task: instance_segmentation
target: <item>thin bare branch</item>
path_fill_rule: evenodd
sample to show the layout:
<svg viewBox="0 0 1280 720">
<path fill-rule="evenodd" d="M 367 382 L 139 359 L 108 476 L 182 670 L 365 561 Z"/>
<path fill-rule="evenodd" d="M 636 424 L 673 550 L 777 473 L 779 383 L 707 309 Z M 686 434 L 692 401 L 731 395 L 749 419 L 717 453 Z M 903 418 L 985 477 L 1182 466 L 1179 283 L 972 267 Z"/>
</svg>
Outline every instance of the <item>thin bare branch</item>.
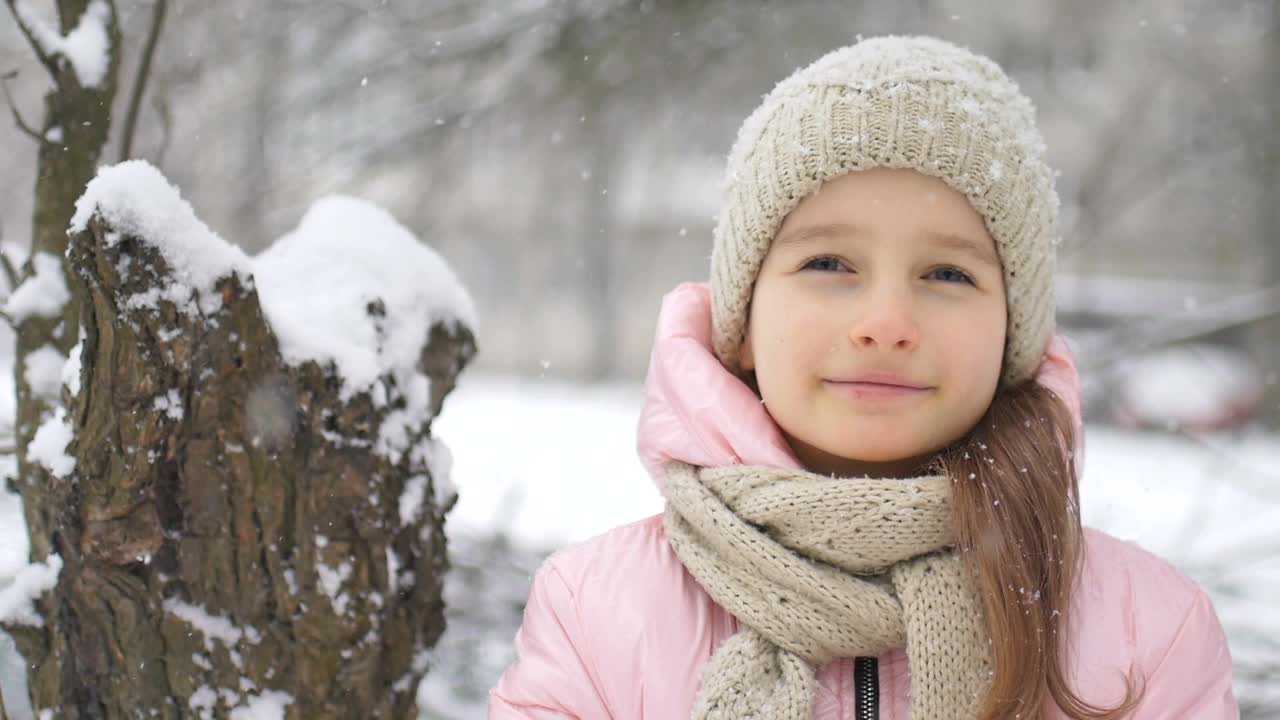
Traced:
<svg viewBox="0 0 1280 720">
<path fill-rule="evenodd" d="M 0 267 L 3 271 L 9 284 L 9 291 L 12 292 L 19 285 L 22 278 L 12 263 L 11 259 L 0 248 Z"/>
<path fill-rule="evenodd" d="M 1241 448 L 1226 445 L 1209 433 L 1195 432 L 1183 429 L 1178 431 L 1178 435 L 1187 441 L 1198 446 L 1215 455 L 1229 471 L 1217 472 L 1218 478 L 1260 499 L 1269 498 L 1276 487 L 1280 487 L 1280 474 L 1241 459 Z"/>
<path fill-rule="evenodd" d="M 1081 367 L 1091 369 L 1110 365 L 1137 351 L 1203 337 L 1225 329 L 1247 324 L 1280 314 L 1280 284 L 1242 294 L 1180 314 L 1127 324 L 1107 333 L 1096 341 L 1092 341 L 1079 353 Z"/>
<path fill-rule="evenodd" d="M 152 62 L 167 9 L 168 0 L 156 0 L 153 9 L 152 20 L 143 54 L 140 59 L 123 131 L 120 161 L 131 159 L 132 147 L 140 105 L 150 73 Z"/>
<path fill-rule="evenodd" d="M 17 6 L 17 0 L 5 0 L 17 25 L 30 44 L 38 60 L 46 69 L 56 83 L 58 76 L 58 67 L 53 57 L 47 53 L 36 38 L 34 32 L 26 23 L 19 12 Z"/>
<path fill-rule="evenodd" d="M 171 142 L 173 121 L 172 112 L 168 104 L 167 98 L 164 92 L 158 92 L 155 96 L 153 102 L 154 107 L 160 118 L 161 132 L 161 141 L 153 159 L 155 167 L 163 167 L 163 161 Z"/>
<path fill-rule="evenodd" d="M 1145 186 L 1150 176 L 1140 176 L 1144 182 L 1124 185 L 1117 182 L 1115 169 L 1124 166 L 1124 161 L 1119 160 L 1133 136 L 1117 130 L 1113 127 L 1112 131 L 1104 133 L 1100 146 L 1086 169 L 1079 174 L 1075 203 L 1078 208 L 1083 211 L 1086 228 L 1085 233 L 1076 233 L 1079 239 L 1073 249 L 1080 252 L 1096 242 L 1094 229 L 1104 224 L 1098 218 L 1115 216 L 1114 209 L 1117 205 L 1113 188 L 1124 187 Z M 1127 94 L 1123 106 L 1112 116 L 1126 118 L 1132 122 L 1140 122 L 1153 105 L 1151 101 L 1162 86 L 1155 82 L 1143 82 L 1133 93 Z M 1161 163 L 1173 163 L 1170 158 L 1181 159 L 1171 153 L 1166 153 L 1156 162 Z M 1107 207 L 1098 207 L 1104 197 Z M 1127 207 L 1131 207 L 1136 203 L 1122 203 Z M 1166 77 L 1163 84 L 1168 85 L 1170 80 Z"/>
<path fill-rule="evenodd" d="M 16 124 L 21 131 L 39 142 L 43 141 L 43 137 L 28 125 L 22 117 L 16 103 L 12 97 L 8 85 L 8 81 L 17 75 L 17 71 L 11 71 L 0 77 L 0 85 L 3 89 L 3 93 L 7 103 L 11 110 Z"/>
</svg>

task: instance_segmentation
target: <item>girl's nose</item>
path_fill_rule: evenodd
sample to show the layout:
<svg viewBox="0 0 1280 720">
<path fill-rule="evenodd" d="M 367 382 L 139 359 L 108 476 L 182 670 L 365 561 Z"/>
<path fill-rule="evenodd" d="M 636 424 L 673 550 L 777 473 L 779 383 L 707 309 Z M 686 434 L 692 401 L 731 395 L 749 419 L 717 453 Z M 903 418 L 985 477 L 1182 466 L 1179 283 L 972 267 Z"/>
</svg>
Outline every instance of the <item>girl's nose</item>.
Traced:
<svg viewBox="0 0 1280 720">
<path fill-rule="evenodd" d="M 855 346 L 870 349 L 890 350 L 894 349 L 913 350 L 918 346 L 920 330 L 915 318 L 910 291 L 884 288 L 866 294 L 862 299 L 863 306 L 849 329 L 849 337 Z"/>
</svg>

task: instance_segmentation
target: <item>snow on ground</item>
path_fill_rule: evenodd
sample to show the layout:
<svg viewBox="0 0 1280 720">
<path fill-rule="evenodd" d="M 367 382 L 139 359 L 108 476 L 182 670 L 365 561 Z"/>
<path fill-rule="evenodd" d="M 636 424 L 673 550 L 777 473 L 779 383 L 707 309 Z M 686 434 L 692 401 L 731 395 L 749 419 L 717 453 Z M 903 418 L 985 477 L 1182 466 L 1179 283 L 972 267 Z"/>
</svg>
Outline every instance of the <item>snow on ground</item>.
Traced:
<svg viewBox="0 0 1280 720">
<path fill-rule="evenodd" d="M 616 526 L 660 512 L 662 499 L 635 456 L 635 429 L 642 398 L 639 385 L 582 386 L 559 382 L 464 375 L 457 389 L 447 399 L 433 430 L 452 451 L 460 500 L 448 520 L 450 530 L 470 533 L 505 532 L 517 543 L 553 548 L 585 539 Z M 1082 508 L 1085 523 L 1138 543 L 1183 565 L 1209 565 L 1224 553 L 1253 548 L 1280 549 L 1280 437 L 1257 434 L 1206 436 L 1199 442 L 1175 435 L 1125 431 L 1091 425 L 1086 431 Z"/>
<path fill-rule="evenodd" d="M 464 372 L 458 387 L 447 399 L 432 429 L 453 454 L 453 482 L 458 485 L 459 499 L 447 522 L 448 530 L 473 534 L 504 532 L 514 543 L 553 549 L 595 535 L 612 527 L 659 512 L 663 502 L 635 454 L 635 431 L 641 400 L 639 385 L 582 386 L 569 383 L 499 377 L 473 377 Z"/>
<path fill-rule="evenodd" d="M 476 539 L 496 535 L 518 547 L 548 551 L 661 511 L 661 498 L 634 454 L 634 433 L 642 399 L 639 385 L 580 386 L 561 382 L 464 375 L 456 391 L 448 397 L 434 430 L 454 455 L 454 479 L 461 497 L 448 521 L 449 535 L 466 539 L 453 550 L 468 567 L 493 549 L 476 550 Z M 1203 585 L 1213 598 L 1230 638 L 1241 677 L 1263 668 L 1280 668 L 1280 616 L 1274 601 L 1280 591 L 1280 437 L 1256 432 L 1189 437 L 1094 426 L 1087 427 L 1081 509 L 1084 522 L 1163 556 Z M 455 633 L 478 632 L 471 621 L 451 611 L 450 626 L 438 650 L 460 652 L 465 647 L 478 648 L 464 665 L 441 655 L 439 671 L 420 688 L 420 705 L 435 709 L 431 717 L 458 719 L 483 715 L 476 684 L 477 667 L 488 668 L 490 685 L 510 659 L 510 640 L 519 616 L 506 618 L 506 637 L 458 638 Z M 1273 709 L 1280 707 L 1274 680 L 1264 676 L 1253 680 L 1237 677 L 1238 693 Z M 510 554 L 493 572 L 524 580 L 536 564 L 527 554 Z M 446 601 L 455 603 L 473 596 L 460 594 L 471 582 L 462 570 L 446 586 Z M 488 591 L 507 599 L 523 591 L 494 580 Z M 451 673 L 470 678 L 473 685 L 456 684 L 450 696 Z M 462 694 L 477 704 L 458 706 Z"/>
<path fill-rule="evenodd" d="M 484 693 L 510 660 L 511 643 L 532 571 L 546 552 L 660 511 L 661 500 L 634 453 L 634 432 L 641 401 L 640 387 L 624 384 L 589 386 L 553 381 L 464 374 L 433 429 L 451 452 L 460 499 L 448 522 L 454 568 L 446 587 L 450 626 L 432 656 L 430 675 L 418 690 L 424 717 L 458 719 L 483 716 Z M 1193 438 L 1092 426 L 1087 429 L 1082 497 L 1084 522 L 1162 554 L 1202 583 L 1213 597 L 1231 638 L 1238 667 L 1250 672 L 1280 663 L 1280 615 L 1274 607 L 1280 580 L 1280 437 L 1254 433 L 1223 434 Z M 0 493 L 0 586 L 6 585 L 26 557 L 18 506 L 9 493 Z M 1270 683 L 1264 675 L 1253 682 L 1237 677 L 1240 693 L 1259 700 Z M 0 680 L 11 686 L 14 660 L 0 637 Z"/>
</svg>

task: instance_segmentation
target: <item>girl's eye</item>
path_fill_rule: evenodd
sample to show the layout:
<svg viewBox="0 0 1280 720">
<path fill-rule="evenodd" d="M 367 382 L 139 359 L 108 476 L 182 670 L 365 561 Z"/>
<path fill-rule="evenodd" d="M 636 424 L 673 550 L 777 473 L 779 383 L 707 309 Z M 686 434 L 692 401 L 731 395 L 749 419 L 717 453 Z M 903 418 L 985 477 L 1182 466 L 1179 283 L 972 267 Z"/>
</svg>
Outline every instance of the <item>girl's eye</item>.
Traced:
<svg viewBox="0 0 1280 720">
<path fill-rule="evenodd" d="M 805 270 L 814 270 L 822 272 L 838 272 L 845 268 L 843 263 L 836 258 L 828 256 L 812 258 L 801 267 Z"/>
<path fill-rule="evenodd" d="M 957 268 L 949 267 L 945 267 L 932 271 L 930 275 L 941 276 L 945 282 L 960 282 L 972 285 L 975 283 L 970 276 Z"/>
</svg>

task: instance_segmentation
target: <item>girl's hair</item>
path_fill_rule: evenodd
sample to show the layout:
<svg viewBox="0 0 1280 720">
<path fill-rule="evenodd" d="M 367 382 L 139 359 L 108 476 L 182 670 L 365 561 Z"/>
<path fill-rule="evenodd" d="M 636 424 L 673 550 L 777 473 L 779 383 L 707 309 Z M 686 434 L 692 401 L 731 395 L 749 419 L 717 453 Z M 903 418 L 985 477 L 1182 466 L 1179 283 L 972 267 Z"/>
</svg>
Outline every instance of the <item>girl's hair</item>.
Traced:
<svg viewBox="0 0 1280 720">
<path fill-rule="evenodd" d="M 1133 709 L 1142 693 L 1128 675 L 1125 701 L 1113 708 L 1093 706 L 1068 686 L 1064 647 L 1070 600 L 1083 561 L 1076 464 L 1071 449 L 1077 446 L 1073 415 L 1056 395 L 1033 380 L 998 392 L 985 415 L 969 433 L 941 453 L 937 462 L 955 482 L 953 490 L 953 521 L 959 545 L 978 585 L 992 641 L 993 681 L 980 717 L 986 720 L 1042 717 L 1049 696 L 1067 716 L 1076 720 L 1121 718 Z"/>
</svg>

